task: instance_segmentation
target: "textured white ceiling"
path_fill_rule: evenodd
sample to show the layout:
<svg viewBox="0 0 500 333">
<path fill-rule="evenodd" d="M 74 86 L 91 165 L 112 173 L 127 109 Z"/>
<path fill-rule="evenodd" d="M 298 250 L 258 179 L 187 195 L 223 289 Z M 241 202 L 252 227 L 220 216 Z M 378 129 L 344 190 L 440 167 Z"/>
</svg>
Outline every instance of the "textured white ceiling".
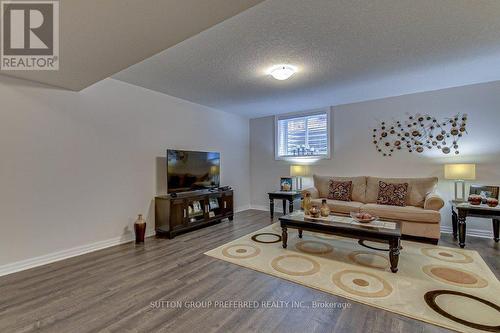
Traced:
<svg viewBox="0 0 500 333">
<path fill-rule="evenodd" d="M 266 0 L 266 1 L 187 40 L 117 74 L 114 78 L 201 104 L 251 117 L 255 117 L 405 94 L 489 81 L 500 80 L 500 1 L 496 0 Z M 288 81 L 277 81 L 266 75 L 265 71 L 270 65 L 287 62 L 299 67 L 300 71 Z"/>
</svg>

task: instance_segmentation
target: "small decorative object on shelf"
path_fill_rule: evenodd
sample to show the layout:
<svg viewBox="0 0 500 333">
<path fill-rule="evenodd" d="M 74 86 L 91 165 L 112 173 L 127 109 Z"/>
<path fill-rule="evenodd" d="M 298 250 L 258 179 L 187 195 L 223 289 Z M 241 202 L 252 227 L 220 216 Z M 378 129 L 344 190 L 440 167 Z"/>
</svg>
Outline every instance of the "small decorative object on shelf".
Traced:
<svg viewBox="0 0 500 333">
<path fill-rule="evenodd" d="M 143 214 L 139 214 L 137 219 L 134 224 L 134 229 L 135 233 L 136 243 L 144 243 L 145 234 L 146 226 L 146 222 L 143 218 Z"/>
<path fill-rule="evenodd" d="M 319 217 L 320 215 L 320 208 L 316 205 L 312 204 L 309 210 L 310 215 L 315 218 Z"/>
<path fill-rule="evenodd" d="M 304 215 L 310 215 L 309 211 L 311 207 L 311 194 L 308 192 L 306 192 L 304 197 L 303 202 Z"/>
<path fill-rule="evenodd" d="M 292 178 L 290 177 L 281 177 L 280 182 L 280 190 L 283 191 L 292 191 Z"/>
<path fill-rule="evenodd" d="M 482 197 L 480 195 L 476 195 L 474 194 L 469 196 L 468 200 L 471 205 L 480 205 L 482 202 Z"/>
<path fill-rule="evenodd" d="M 494 207 L 498 206 L 499 202 L 498 199 L 492 198 L 488 198 L 487 201 L 487 205 L 490 207 Z"/>
<path fill-rule="evenodd" d="M 466 127 L 468 118 L 466 114 L 458 114 L 453 117 L 439 120 L 433 116 L 417 114 L 408 116 L 407 120 L 388 122 L 381 121 L 378 128 L 373 129 L 373 143 L 376 147 L 377 151 L 384 156 L 392 156 L 394 152 L 405 149 L 409 152 L 423 153 L 426 150 L 436 149 L 440 151 L 444 154 L 450 154 L 453 150 L 458 156 L 459 152 L 458 141 L 467 133 Z"/>
<path fill-rule="evenodd" d="M 328 217 L 330 214 L 330 209 L 327 203 L 327 201 L 328 200 L 324 199 L 322 201 L 321 209 L 320 207 L 320 212 L 322 217 Z"/>
</svg>

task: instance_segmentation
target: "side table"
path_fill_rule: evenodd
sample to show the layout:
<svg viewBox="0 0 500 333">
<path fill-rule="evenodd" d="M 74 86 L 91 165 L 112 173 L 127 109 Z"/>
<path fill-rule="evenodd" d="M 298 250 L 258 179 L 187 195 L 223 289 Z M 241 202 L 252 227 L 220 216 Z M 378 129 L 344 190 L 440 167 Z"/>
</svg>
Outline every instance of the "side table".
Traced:
<svg viewBox="0 0 500 333">
<path fill-rule="evenodd" d="M 459 244 L 461 248 L 465 248 L 466 224 L 467 217 L 476 217 L 492 219 L 494 238 L 495 242 L 499 242 L 500 213 L 500 206 L 494 207 L 490 207 L 484 204 L 478 205 L 472 205 L 467 202 L 461 202 L 451 201 L 452 211 L 452 216 L 453 236 L 456 241 L 457 237 L 457 228 L 458 230 L 458 234 Z"/>
<path fill-rule="evenodd" d="M 282 200 L 283 206 L 283 213 L 286 214 L 286 203 L 288 200 L 289 204 L 289 213 L 292 213 L 294 209 L 294 203 L 293 205 L 294 200 L 302 198 L 301 197 L 301 192 L 295 191 L 278 191 L 274 192 L 268 192 L 270 204 L 270 216 L 272 220 L 274 216 L 274 201 L 275 199 Z"/>
</svg>

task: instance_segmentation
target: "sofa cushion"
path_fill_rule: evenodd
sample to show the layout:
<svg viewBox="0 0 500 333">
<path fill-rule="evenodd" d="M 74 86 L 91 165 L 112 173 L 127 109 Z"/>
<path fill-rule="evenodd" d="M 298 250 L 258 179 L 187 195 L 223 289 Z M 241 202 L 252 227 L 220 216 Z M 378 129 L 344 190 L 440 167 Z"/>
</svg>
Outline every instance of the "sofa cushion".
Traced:
<svg viewBox="0 0 500 333">
<path fill-rule="evenodd" d="M 395 184 L 408 183 L 408 193 L 406 203 L 408 206 L 424 207 L 425 198 L 429 194 L 433 192 L 439 179 L 435 177 L 425 178 L 389 178 L 367 177 L 366 198 L 366 203 L 377 203 L 379 188 L 379 182 L 383 181 L 387 183 Z"/>
<path fill-rule="evenodd" d="M 441 214 L 437 211 L 431 210 L 426 210 L 420 207 L 408 206 L 404 207 L 396 206 L 381 205 L 377 204 L 365 204 L 360 207 L 360 212 L 368 213 L 372 215 L 377 216 L 382 219 L 408 221 L 412 222 L 433 223 L 439 223 L 441 218 Z"/>
<path fill-rule="evenodd" d="M 402 206 L 406 206 L 408 189 L 408 183 L 398 184 L 388 184 L 383 181 L 379 181 L 379 191 L 377 200 L 377 204 L 383 205 Z"/>
<path fill-rule="evenodd" d="M 327 199 L 327 203 L 332 213 L 337 213 L 348 214 L 352 212 L 360 212 L 360 207 L 364 204 L 359 202 L 353 201 L 347 201 L 331 200 Z M 314 204 L 319 205 L 323 204 L 322 203 L 322 199 L 314 199 L 310 201 Z"/>
<path fill-rule="evenodd" d="M 352 181 L 336 181 L 330 178 L 329 183 L 329 190 L 328 199 L 334 200 L 347 201 L 352 201 Z"/>
<path fill-rule="evenodd" d="M 323 198 L 327 198 L 329 191 L 329 183 L 330 179 L 337 181 L 352 181 L 352 187 L 351 200 L 354 201 L 365 203 L 366 187 L 366 177 L 363 176 L 359 177 L 336 177 L 315 175 L 313 176 L 314 182 L 314 187 L 319 191 L 319 197 Z"/>
</svg>

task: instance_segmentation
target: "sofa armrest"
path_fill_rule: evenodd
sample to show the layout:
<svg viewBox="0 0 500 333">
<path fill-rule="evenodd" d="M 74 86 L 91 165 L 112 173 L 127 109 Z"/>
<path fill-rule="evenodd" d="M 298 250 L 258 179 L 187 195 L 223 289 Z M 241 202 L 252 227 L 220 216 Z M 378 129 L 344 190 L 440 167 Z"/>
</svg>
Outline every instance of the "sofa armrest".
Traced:
<svg viewBox="0 0 500 333">
<path fill-rule="evenodd" d="M 308 187 L 310 188 L 303 189 L 301 192 L 301 193 L 304 198 L 306 193 L 310 193 L 312 199 L 316 199 L 319 198 L 319 191 L 314 187 Z"/>
<path fill-rule="evenodd" d="M 436 193 L 431 193 L 425 198 L 424 207 L 424 209 L 429 210 L 439 211 L 445 205 L 444 201 L 440 195 Z"/>
</svg>

